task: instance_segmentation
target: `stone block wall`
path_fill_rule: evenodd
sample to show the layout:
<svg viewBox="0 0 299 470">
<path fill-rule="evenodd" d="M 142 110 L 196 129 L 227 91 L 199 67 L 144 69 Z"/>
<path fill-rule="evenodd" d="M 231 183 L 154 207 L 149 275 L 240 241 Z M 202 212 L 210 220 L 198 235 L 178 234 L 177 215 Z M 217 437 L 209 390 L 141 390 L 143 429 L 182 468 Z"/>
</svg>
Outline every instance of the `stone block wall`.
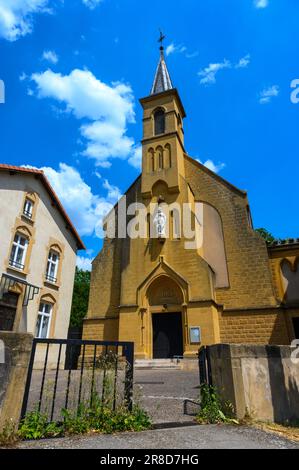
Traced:
<svg viewBox="0 0 299 470">
<path fill-rule="evenodd" d="M 271 346 L 249 345 L 218 344 L 209 347 L 211 361 L 212 379 L 223 401 L 229 401 L 233 404 L 237 418 L 242 418 L 249 414 L 252 419 L 280 423 L 292 423 L 298 421 L 299 417 L 299 361 L 294 360 L 291 355 L 294 349 L 289 346 Z"/>
</svg>

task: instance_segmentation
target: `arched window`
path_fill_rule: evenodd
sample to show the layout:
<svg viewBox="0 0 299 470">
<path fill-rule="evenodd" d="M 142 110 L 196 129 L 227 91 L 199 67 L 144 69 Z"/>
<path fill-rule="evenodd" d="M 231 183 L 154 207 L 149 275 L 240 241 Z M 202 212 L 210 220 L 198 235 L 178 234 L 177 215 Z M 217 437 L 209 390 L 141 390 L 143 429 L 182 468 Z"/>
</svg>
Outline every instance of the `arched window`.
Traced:
<svg viewBox="0 0 299 470">
<path fill-rule="evenodd" d="M 27 253 L 30 242 L 30 238 L 32 235 L 30 231 L 25 227 L 21 226 L 17 227 L 12 243 L 9 260 L 9 266 L 23 271 L 25 268 L 26 262 L 28 259 Z"/>
<path fill-rule="evenodd" d="M 52 249 L 49 250 L 46 271 L 46 280 L 52 283 L 56 283 L 57 282 L 57 278 L 59 262 L 59 253 L 56 251 Z"/>
<path fill-rule="evenodd" d="M 48 302 L 42 301 L 41 300 L 39 307 L 35 334 L 36 338 L 39 338 L 44 339 L 49 337 L 50 327 L 53 309 L 53 304 Z"/>
<path fill-rule="evenodd" d="M 162 147 L 158 147 L 157 149 L 158 155 L 158 168 L 160 169 L 164 169 L 164 160 L 163 149 Z"/>
<path fill-rule="evenodd" d="M 155 113 L 154 115 L 155 131 L 155 135 L 157 135 L 165 133 L 165 114 L 163 110 L 162 109 L 158 109 Z"/>
<path fill-rule="evenodd" d="M 171 148 L 169 144 L 166 144 L 165 149 L 165 168 L 171 168 L 172 164 L 171 159 Z"/>
<path fill-rule="evenodd" d="M 155 170 L 155 153 L 153 148 L 150 148 L 148 152 L 148 163 L 149 172 L 154 172 Z"/>
</svg>

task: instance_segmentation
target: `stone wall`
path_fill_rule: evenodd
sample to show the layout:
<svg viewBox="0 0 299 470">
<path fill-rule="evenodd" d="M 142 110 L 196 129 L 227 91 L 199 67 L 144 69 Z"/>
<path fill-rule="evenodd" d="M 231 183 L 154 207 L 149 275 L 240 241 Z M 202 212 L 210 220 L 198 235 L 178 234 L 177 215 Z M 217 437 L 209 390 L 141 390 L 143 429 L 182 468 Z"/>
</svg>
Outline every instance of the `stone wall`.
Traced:
<svg viewBox="0 0 299 470">
<path fill-rule="evenodd" d="M 290 336 L 287 325 L 287 316 L 285 311 L 277 309 L 268 309 L 250 310 L 238 311 L 222 312 L 219 319 L 220 327 L 221 343 L 237 343 L 242 344 L 246 343 L 261 344 L 276 344 L 285 345 L 290 344 Z"/>
<path fill-rule="evenodd" d="M 223 401 L 229 401 L 233 404 L 237 418 L 242 418 L 247 415 L 256 420 L 275 422 L 279 423 L 294 422 L 299 419 L 299 364 L 292 360 L 291 355 L 293 349 L 289 346 L 272 346 L 217 344 L 209 347 L 210 354 L 213 385 L 217 388 Z"/>
<path fill-rule="evenodd" d="M 21 410 L 30 357 L 32 346 L 33 336 L 29 334 L 22 334 L 10 332 L 0 332 L 0 340 L 2 347 L 4 343 L 4 359 L 1 353 L 0 372 L 0 431 L 8 420 L 12 420 L 13 422 L 17 423 L 20 417 Z"/>
</svg>

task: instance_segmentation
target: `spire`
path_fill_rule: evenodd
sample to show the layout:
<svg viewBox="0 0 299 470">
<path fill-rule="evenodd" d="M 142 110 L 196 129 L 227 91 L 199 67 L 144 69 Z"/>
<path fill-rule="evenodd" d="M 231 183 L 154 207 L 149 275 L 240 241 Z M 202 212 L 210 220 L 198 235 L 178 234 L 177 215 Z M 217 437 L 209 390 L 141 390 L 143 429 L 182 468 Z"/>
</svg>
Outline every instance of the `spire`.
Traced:
<svg viewBox="0 0 299 470">
<path fill-rule="evenodd" d="M 174 88 L 168 71 L 164 56 L 164 52 L 163 41 L 166 37 L 160 31 L 160 37 L 159 42 L 161 43 L 160 50 L 160 58 L 158 66 L 156 72 L 153 84 L 151 91 L 151 96 Z"/>
</svg>

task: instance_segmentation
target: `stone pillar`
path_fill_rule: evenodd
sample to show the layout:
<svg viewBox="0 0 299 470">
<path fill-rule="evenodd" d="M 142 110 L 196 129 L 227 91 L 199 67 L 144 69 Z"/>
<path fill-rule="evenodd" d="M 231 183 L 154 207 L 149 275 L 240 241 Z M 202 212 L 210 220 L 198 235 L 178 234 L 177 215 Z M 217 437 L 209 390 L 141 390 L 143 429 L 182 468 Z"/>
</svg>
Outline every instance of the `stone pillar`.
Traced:
<svg viewBox="0 0 299 470">
<path fill-rule="evenodd" d="M 0 331 L 0 433 L 6 421 L 11 420 L 16 423 L 18 423 L 20 416 L 30 357 L 32 348 L 33 336 L 30 334 L 26 334 L 10 332 L 4 332 Z"/>
<path fill-rule="evenodd" d="M 218 344 L 216 345 L 209 346 L 211 364 L 212 380 L 213 384 L 217 389 L 223 402 L 229 401 L 233 405 L 235 412 L 236 418 L 243 418 L 246 412 L 245 397 L 242 374 L 241 361 L 240 357 L 234 357 L 232 350 L 232 345 L 228 344 Z"/>
</svg>

